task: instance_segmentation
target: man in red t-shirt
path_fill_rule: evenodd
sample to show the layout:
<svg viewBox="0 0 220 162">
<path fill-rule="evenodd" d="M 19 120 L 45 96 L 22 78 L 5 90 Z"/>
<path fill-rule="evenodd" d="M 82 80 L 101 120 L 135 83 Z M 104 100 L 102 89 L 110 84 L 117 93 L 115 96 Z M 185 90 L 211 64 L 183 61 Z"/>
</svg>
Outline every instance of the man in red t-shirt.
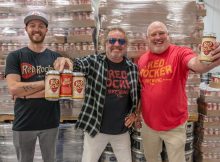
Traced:
<svg viewBox="0 0 220 162">
<path fill-rule="evenodd" d="M 212 51 L 212 56 L 214 61 L 210 64 L 204 64 L 200 62 L 197 56 L 190 48 L 177 46 L 170 43 L 170 40 L 167 28 L 162 22 L 157 21 L 150 24 L 147 30 L 147 38 L 149 49 L 139 60 L 138 64 L 140 76 L 140 81 L 142 86 L 141 93 L 141 109 L 144 122 L 141 131 L 143 142 L 145 155 L 147 162 L 159 162 L 158 156 L 162 149 L 162 143 L 164 140 L 168 154 L 169 162 L 185 162 L 185 153 L 184 151 L 186 139 L 185 125 L 188 117 L 187 104 L 187 97 L 185 91 L 186 82 L 189 70 L 201 73 L 206 72 L 220 64 L 220 47 L 218 43 L 215 44 L 215 50 Z"/>
</svg>

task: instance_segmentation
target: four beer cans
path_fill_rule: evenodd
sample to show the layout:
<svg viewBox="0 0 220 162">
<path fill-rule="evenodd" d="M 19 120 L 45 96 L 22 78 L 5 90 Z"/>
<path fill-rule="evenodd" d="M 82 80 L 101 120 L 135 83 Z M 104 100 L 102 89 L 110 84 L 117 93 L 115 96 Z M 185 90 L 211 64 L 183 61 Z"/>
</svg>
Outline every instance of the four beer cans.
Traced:
<svg viewBox="0 0 220 162">
<path fill-rule="evenodd" d="M 51 70 L 46 73 L 45 82 L 45 98 L 48 100 L 52 101 L 56 101 L 60 99 L 64 99 L 77 100 L 83 99 L 85 95 L 85 76 L 83 73 L 79 72 L 74 72 L 65 69 L 62 73 L 59 72 L 55 70 Z"/>
</svg>

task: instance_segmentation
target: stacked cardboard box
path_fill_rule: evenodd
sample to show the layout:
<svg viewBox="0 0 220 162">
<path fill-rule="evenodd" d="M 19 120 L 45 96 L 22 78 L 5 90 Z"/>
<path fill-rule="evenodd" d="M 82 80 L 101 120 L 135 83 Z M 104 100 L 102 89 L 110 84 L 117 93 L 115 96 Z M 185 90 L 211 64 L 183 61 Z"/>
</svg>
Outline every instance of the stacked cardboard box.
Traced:
<svg viewBox="0 0 220 162">
<path fill-rule="evenodd" d="M 219 162 L 220 160 L 220 124 L 219 126 L 220 120 L 220 97 L 218 96 L 210 96 L 211 93 L 203 90 L 202 93 L 203 94 L 200 99 L 199 97 L 198 103 L 199 107 L 199 120 L 196 127 L 195 134 L 196 134 L 195 147 L 196 148 L 195 155 L 196 162 Z"/>
</svg>

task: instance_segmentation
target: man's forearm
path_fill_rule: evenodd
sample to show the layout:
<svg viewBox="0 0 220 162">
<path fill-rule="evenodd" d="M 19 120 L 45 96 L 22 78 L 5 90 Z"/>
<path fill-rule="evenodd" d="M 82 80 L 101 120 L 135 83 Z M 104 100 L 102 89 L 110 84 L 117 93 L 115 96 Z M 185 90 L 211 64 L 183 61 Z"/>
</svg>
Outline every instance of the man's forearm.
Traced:
<svg viewBox="0 0 220 162">
<path fill-rule="evenodd" d="M 14 85 L 10 86 L 12 88 L 9 88 L 10 91 L 13 96 L 21 97 L 31 95 L 39 91 L 44 90 L 44 81 L 36 81 L 34 82 L 16 82 Z"/>
<path fill-rule="evenodd" d="M 188 67 L 192 70 L 199 73 L 203 73 L 207 72 L 217 66 L 220 65 L 220 59 L 216 60 L 215 61 L 208 64 L 207 64 L 200 62 L 199 58 L 197 57 L 193 58 L 189 61 Z"/>
</svg>

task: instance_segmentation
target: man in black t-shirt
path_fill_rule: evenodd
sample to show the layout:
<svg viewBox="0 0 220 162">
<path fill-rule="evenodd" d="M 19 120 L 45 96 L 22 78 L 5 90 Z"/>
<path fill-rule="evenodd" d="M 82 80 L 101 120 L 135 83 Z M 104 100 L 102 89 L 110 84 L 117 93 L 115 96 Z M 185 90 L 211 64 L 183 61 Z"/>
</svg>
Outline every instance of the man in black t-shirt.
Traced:
<svg viewBox="0 0 220 162">
<path fill-rule="evenodd" d="M 127 39 L 125 31 L 122 29 L 117 27 L 107 30 L 105 37 L 105 46 L 106 52 L 102 55 L 91 55 L 81 58 L 76 58 L 70 67 L 74 65 L 74 70 L 83 72 L 85 75 L 87 80 L 85 98 L 79 118 L 76 124 L 76 127 L 85 131 L 82 162 L 98 162 L 98 159 L 108 143 L 110 143 L 118 162 L 132 162 L 130 136 L 128 130 L 137 119 L 136 112 L 137 114 L 136 107 L 138 102 L 139 96 L 138 71 L 136 65 L 133 63 L 125 56 L 127 51 Z M 59 57 L 54 64 L 54 68 L 62 71 L 67 59 Z"/>
<path fill-rule="evenodd" d="M 58 101 L 47 101 L 44 97 L 44 88 L 45 90 L 44 81 L 45 73 L 49 70 L 53 70 L 53 63 L 56 58 L 60 56 L 59 54 L 44 47 L 43 42 L 48 29 L 48 21 L 46 16 L 44 13 L 37 11 L 32 11 L 25 17 L 24 22 L 26 26 L 25 28 L 30 40 L 28 46 L 12 52 L 8 55 L 6 62 L 6 70 L 5 68 L 6 79 L 10 93 L 15 99 L 15 104 L 14 108 L 15 118 L 13 124 L 13 142 L 16 150 L 17 156 L 19 162 L 33 162 L 35 146 L 37 138 L 38 138 L 44 162 L 55 162 L 55 152 L 58 130 L 60 114 L 59 103 Z"/>
</svg>

